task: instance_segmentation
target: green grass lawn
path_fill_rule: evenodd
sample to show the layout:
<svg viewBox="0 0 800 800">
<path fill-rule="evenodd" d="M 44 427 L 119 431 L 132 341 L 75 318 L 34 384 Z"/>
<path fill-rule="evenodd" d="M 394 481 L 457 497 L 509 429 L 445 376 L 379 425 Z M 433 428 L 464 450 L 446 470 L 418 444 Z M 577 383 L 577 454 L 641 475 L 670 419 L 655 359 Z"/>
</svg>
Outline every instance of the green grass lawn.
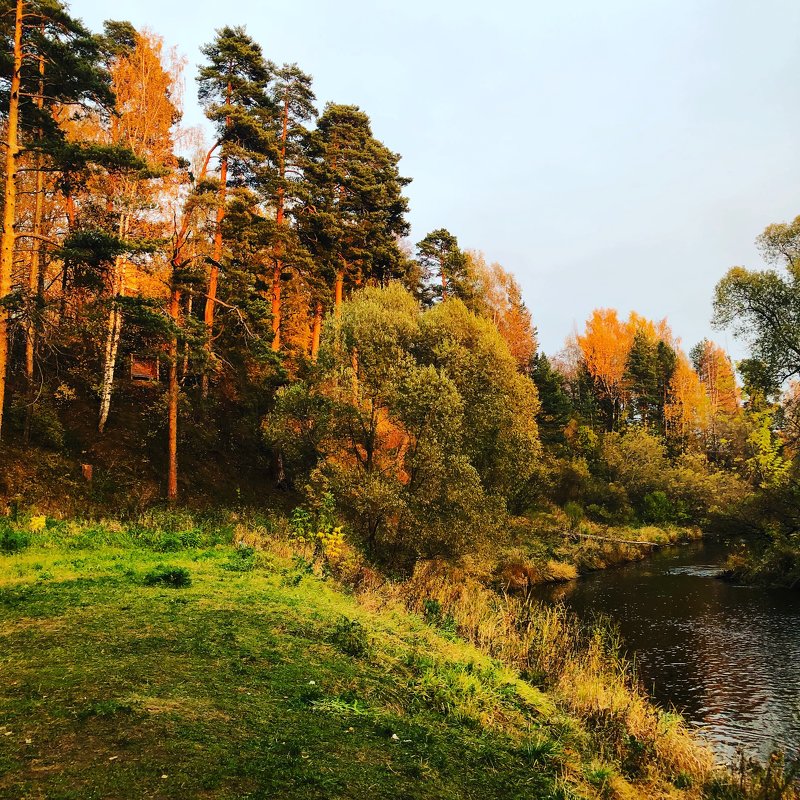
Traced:
<svg viewBox="0 0 800 800">
<path fill-rule="evenodd" d="M 113 546 L 114 536 L 91 531 L 38 542 L 19 552 L 0 556 L 0 797 L 7 798 L 395 798 L 525 798 L 574 796 L 582 784 L 591 795 L 591 770 L 581 773 L 583 734 L 543 694 L 468 645 L 438 632 L 417 617 L 400 612 L 371 613 L 299 562 L 288 562 L 222 545 L 164 553 L 136 545 Z M 180 589 L 158 582 L 160 564 L 187 570 L 192 583 Z"/>
</svg>

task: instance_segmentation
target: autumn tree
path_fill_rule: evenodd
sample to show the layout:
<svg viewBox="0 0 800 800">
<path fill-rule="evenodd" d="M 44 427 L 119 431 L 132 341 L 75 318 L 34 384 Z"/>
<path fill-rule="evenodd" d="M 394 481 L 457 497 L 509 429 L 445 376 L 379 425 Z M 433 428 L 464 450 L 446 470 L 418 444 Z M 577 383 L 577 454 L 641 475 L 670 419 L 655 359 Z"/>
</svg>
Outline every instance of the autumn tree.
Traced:
<svg viewBox="0 0 800 800">
<path fill-rule="evenodd" d="M 668 397 L 664 412 L 666 433 L 676 447 L 684 449 L 700 441 L 706 430 L 709 422 L 709 406 L 708 397 L 704 386 L 685 353 L 679 350 L 672 378 L 669 384 Z"/>
<path fill-rule="evenodd" d="M 141 292 L 143 280 L 148 278 L 129 260 L 131 252 L 151 250 L 151 242 L 163 237 L 167 229 L 168 220 L 153 214 L 153 207 L 163 204 L 170 190 L 171 175 L 176 165 L 174 130 L 180 116 L 175 100 L 179 94 L 180 64 L 163 52 L 162 40 L 150 32 L 134 32 L 130 38 L 132 47 L 120 46 L 110 65 L 116 104 L 107 129 L 100 132 L 99 139 L 126 148 L 148 166 L 143 170 L 118 171 L 103 175 L 94 185 L 94 197 L 101 198 L 116 227 L 115 234 L 123 250 L 112 260 L 106 279 L 109 297 L 109 309 L 102 362 L 100 398 L 99 432 L 103 432 L 108 419 L 124 313 L 122 301 L 126 294 Z"/>
<path fill-rule="evenodd" d="M 607 429 L 612 430 L 619 422 L 627 395 L 627 386 L 625 381 L 626 367 L 634 333 L 630 326 L 621 321 L 615 309 L 599 309 L 594 311 L 586 324 L 584 333 L 576 338 L 582 354 L 583 362 L 597 389 L 599 401 L 603 410 Z"/>
<path fill-rule="evenodd" d="M 25 239 L 40 241 L 40 230 L 26 231 L 19 227 L 17 185 L 21 157 L 33 156 L 34 169 L 40 170 L 44 159 L 55 160 L 65 138 L 56 116 L 57 109 L 68 108 L 82 109 L 109 107 L 112 98 L 108 75 L 102 64 L 100 40 L 68 14 L 65 6 L 56 0 L 17 0 L 3 4 L 0 31 L 5 43 L 0 60 L 7 87 L 6 143 L 2 240 L 0 244 L 0 433 L 2 427 L 11 333 L 9 323 L 11 318 L 13 269 L 18 242 Z M 43 188 L 37 180 L 34 192 L 40 197 Z M 34 213 L 33 227 L 37 229 L 39 215 Z M 37 256 L 30 265 L 37 271 Z M 35 277 L 27 282 L 29 287 L 39 279 Z"/>
<path fill-rule="evenodd" d="M 490 319 L 497 328 L 515 359 L 521 371 L 527 372 L 537 346 L 536 333 L 531 314 L 523 299 L 521 288 L 513 275 L 496 262 L 489 265 L 481 252 L 467 252 L 467 276 L 460 279 L 459 284 L 469 283 L 470 290 L 463 292 L 466 305 L 477 313 Z"/>
</svg>

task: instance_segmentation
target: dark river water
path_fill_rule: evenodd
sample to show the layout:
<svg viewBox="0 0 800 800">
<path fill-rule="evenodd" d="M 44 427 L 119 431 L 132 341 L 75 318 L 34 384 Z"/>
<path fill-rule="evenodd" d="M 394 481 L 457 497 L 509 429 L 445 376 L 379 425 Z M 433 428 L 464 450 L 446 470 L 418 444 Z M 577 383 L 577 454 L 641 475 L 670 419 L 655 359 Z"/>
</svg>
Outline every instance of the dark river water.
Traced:
<svg viewBox="0 0 800 800">
<path fill-rule="evenodd" d="M 778 747 L 792 757 L 800 756 L 800 592 L 728 585 L 714 577 L 726 556 L 728 544 L 713 541 L 659 551 L 650 560 L 593 574 L 581 580 L 542 590 L 544 600 L 562 600 L 583 617 L 599 611 L 617 623 L 642 681 L 662 707 L 675 708 L 709 742 L 723 761 L 731 761 L 739 749 L 762 758 Z"/>
</svg>

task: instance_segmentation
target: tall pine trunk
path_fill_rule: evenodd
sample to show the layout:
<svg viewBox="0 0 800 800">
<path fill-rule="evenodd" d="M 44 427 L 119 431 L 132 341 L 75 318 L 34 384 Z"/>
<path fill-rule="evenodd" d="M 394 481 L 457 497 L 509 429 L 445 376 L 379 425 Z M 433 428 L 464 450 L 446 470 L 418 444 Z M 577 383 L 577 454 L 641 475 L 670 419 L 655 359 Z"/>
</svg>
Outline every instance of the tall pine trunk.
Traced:
<svg viewBox="0 0 800 800">
<path fill-rule="evenodd" d="M 337 271 L 335 280 L 334 305 L 334 313 L 337 318 L 341 315 L 341 306 L 343 301 L 344 267 L 343 267 Z"/>
<path fill-rule="evenodd" d="M 20 75 L 22 63 L 23 0 L 16 0 L 13 64 L 10 89 L 4 183 L 4 201 L 2 239 L 0 243 L 0 301 L 5 300 L 11 292 L 11 284 L 15 247 L 16 202 L 17 198 L 16 183 L 17 161 L 20 149 L 18 140 L 20 85 Z M 4 305 L 0 310 L 0 436 L 2 432 L 3 414 L 10 344 L 9 339 L 9 311 Z"/>
<path fill-rule="evenodd" d="M 219 273 L 219 265 L 222 259 L 223 247 L 223 234 L 222 227 L 226 212 L 228 158 L 224 151 L 220 159 L 220 184 L 218 192 L 218 201 L 219 205 L 216 212 L 215 231 L 212 253 L 212 261 L 205 307 L 204 312 L 204 321 L 206 328 L 206 348 L 210 356 L 212 351 L 213 343 L 213 329 Z M 209 387 L 209 378 L 207 369 L 203 373 L 201 388 L 202 397 L 207 399 Z M 226 105 L 230 105 L 232 90 L 230 82 L 227 88 Z M 230 118 L 226 116 L 225 127 L 230 128 L 231 123 Z"/>
<path fill-rule="evenodd" d="M 179 391 L 178 372 L 178 345 L 177 330 L 173 330 L 170 340 L 169 355 L 170 359 L 169 370 L 168 397 L 168 476 L 167 497 L 170 502 L 177 500 L 178 494 L 178 465 L 177 448 Z M 180 291 L 173 286 L 171 293 L 169 312 L 173 325 L 177 328 L 179 317 Z"/>
<path fill-rule="evenodd" d="M 43 246 L 41 242 L 44 202 L 44 173 L 42 169 L 41 156 L 38 152 L 35 157 L 35 200 L 32 224 L 33 241 L 29 277 L 29 311 L 26 335 L 26 376 L 28 395 L 24 428 L 24 442 L 29 444 L 36 396 L 34 377 L 36 343 L 38 332 L 38 315 L 44 305 L 43 256 Z M 44 103 L 44 78 L 45 66 L 44 57 L 39 55 L 39 95 L 36 99 L 36 104 L 41 113 Z M 37 136 L 42 139 L 42 133 L 40 129 Z"/>
<path fill-rule="evenodd" d="M 323 308 L 322 303 L 318 301 L 315 306 L 315 310 L 313 322 L 311 344 L 311 358 L 312 362 L 316 362 L 318 357 L 320 343 L 323 314 Z"/>
<path fill-rule="evenodd" d="M 272 290 L 272 325 L 273 335 L 272 350 L 276 352 L 280 349 L 281 303 L 281 278 L 283 271 L 283 243 L 280 237 L 280 229 L 285 223 L 285 190 L 283 182 L 285 177 L 286 146 L 288 131 L 289 97 L 287 88 L 285 96 L 282 117 L 281 144 L 279 154 L 279 184 L 277 192 L 276 209 L 276 223 L 279 231 L 278 252 L 273 269 Z"/>
</svg>

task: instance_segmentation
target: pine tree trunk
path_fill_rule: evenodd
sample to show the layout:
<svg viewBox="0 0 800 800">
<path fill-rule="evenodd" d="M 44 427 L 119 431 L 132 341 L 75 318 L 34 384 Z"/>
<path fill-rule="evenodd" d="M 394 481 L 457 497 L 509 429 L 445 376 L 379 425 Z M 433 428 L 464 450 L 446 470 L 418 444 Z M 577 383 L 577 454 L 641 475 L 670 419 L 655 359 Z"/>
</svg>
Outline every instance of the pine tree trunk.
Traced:
<svg viewBox="0 0 800 800">
<path fill-rule="evenodd" d="M 281 278 L 283 266 L 281 259 L 276 259 L 274 263 L 272 283 L 272 326 L 273 334 L 272 349 L 275 353 L 280 350 L 281 301 Z"/>
<path fill-rule="evenodd" d="M 343 268 L 336 272 L 335 285 L 335 298 L 334 313 L 337 318 L 341 315 L 341 307 L 343 299 L 344 269 Z"/>
<path fill-rule="evenodd" d="M 279 184 L 277 192 L 276 209 L 276 224 L 279 230 L 285 224 L 285 191 L 283 183 L 285 176 L 285 168 L 286 146 L 288 131 L 289 99 L 287 88 L 282 114 L 281 146 L 279 153 Z M 272 350 L 276 352 L 280 349 L 281 303 L 281 278 L 283 270 L 283 243 L 279 238 L 278 247 L 278 253 L 273 270 L 272 291 L 272 325 L 273 335 Z"/>
<path fill-rule="evenodd" d="M 178 344 L 177 333 L 173 332 L 170 342 L 169 354 L 170 358 L 168 392 L 168 478 L 167 497 L 170 502 L 177 500 L 178 494 L 178 469 L 177 446 L 179 388 L 178 377 Z M 169 311 L 173 324 L 177 327 L 179 316 L 180 291 L 173 287 Z"/>
<path fill-rule="evenodd" d="M 312 331 L 311 352 L 311 358 L 312 362 L 316 362 L 318 357 L 320 343 L 323 314 L 323 307 L 321 302 L 316 302 Z"/>
<path fill-rule="evenodd" d="M 218 192 L 218 206 L 216 214 L 214 239 L 207 297 L 204 312 L 204 320 L 206 327 L 206 348 L 210 356 L 212 351 L 213 327 L 218 284 L 219 268 L 223 251 L 223 236 L 222 227 L 226 212 L 228 157 L 223 151 L 220 160 L 220 184 Z M 208 397 L 209 382 L 207 367 L 202 377 L 201 392 L 204 399 Z M 226 105 L 230 105 L 232 90 L 230 82 L 227 88 Z M 230 118 L 226 117 L 226 128 L 230 127 L 231 123 Z"/>
<path fill-rule="evenodd" d="M 39 167 L 37 157 L 36 178 L 35 201 L 32 229 L 34 245 L 32 250 L 28 286 L 30 299 L 39 298 L 40 272 L 42 259 L 41 244 L 40 238 L 41 234 L 43 213 L 44 173 Z M 26 376 L 29 383 L 33 381 L 35 341 L 37 329 L 34 319 L 34 315 L 31 310 L 27 324 L 26 355 Z"/>
<path fill-rule="evenodd" d="M 228 164 L 227 157 L 223 155 L 221 159 L 220 172 L 220 186 L 218 194 L 219 206 L 217 210 L 215 234 L 212 252 L 212 261 L 204 313 L 204 321 L 206 328 L 206 348 L 210 356 L 212 350 L 213 326 L 218 286 L 219 268 L 223 251 L 223 238 L 222 227 L 225 216 L 225 202 L 227 191 L 227 172 Z M 205 399 L 208 395 L 209 381 L 208 371 L 203 373 L 202 384 L 202 395 Z"/>
<path fill-rule="evenodd" d="M 7 131 L 7 143 L 4 180 L 4 199 L 2 240 L 0 244 L 0 301 L 4 300 L 11 292 L 11 283 L 15 248 L 16 198 L 16 180 L 17 160 L 20 148 L 18 142 L 20 84 L 20 74 L 22 63 L 22 40 L 23 6 L 22 0 L 17 0 L 16 5 L 14 41 L 14 61 L 11 79 Z M 0 436 L 2 432 L 3 413 L 8 366 L 9 340 L 9 310 L 3 306 L 0 310 Z"/>
<path fill-rule="evenodd" d="M 44 198 L 44 174 L 41 168 L 39 156 L 36 157 L 36 177 L 35 200 L 32 229 L 34 235 L 28 283 L 29 297 L 28 319 L 26 326 L 26 357 L 25 368 L 28 397 L 24 427 L 24 442 L 29 444 L 34 406 L 36 396 L 34 376 L 36 342 L 38 329 L 37 316 L 42 306 L 42 282 L 41 278 L 42 258 L 42 243 L 37 237 L 41 236 Z"/>
<path fill-rule="evenodd" d="M 188 341 L 185 341 L 184 348 L 183 361 L 181 375 L 181 380 L 184 382 L 188 374 L 190 349 Z M 193 298 L 191 294 L 187 298 L 186 316 L 191 319 L 193 307 Z"/>
<path fill-rule="evenodd" d="M 29 443 L 35 398 L 34 375 L 36 340 L 38 329 L 36 317 L 43 305 L 43 281 L 41 276 L 43 247 L 41 242 L 44 199 L 44 173 L 42 169 L 41 157 L 38 152 L 35 157 L 35 169 L 36 175 L 34 209 L 32 224 L 33 241 L 29 277 L 29 310 L 26 333 L 26 377 L 28 393 L 28 402 L 26 410 L 24 430 L 24 442 Z M 39 95 L 35 101 L 39 110 L 43 110 L 44 100 L 44 74 L 45 66 L 44 57 L 39 55 Z M 41 140 L 42 130 L 38 134 Z"/>
</svg>

